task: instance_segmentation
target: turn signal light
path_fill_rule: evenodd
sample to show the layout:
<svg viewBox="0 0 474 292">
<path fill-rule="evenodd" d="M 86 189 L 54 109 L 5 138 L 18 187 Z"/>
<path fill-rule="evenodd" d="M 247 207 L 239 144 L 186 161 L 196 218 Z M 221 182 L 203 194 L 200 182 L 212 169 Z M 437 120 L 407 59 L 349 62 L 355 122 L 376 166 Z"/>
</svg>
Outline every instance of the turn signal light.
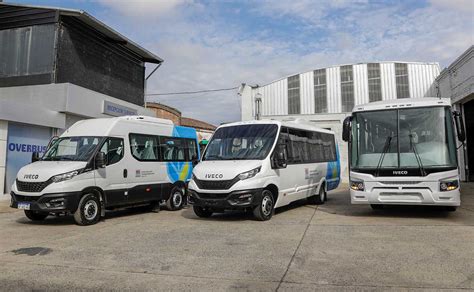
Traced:
<svg viewBox="0 0 474 292">
<path fill-rule="evenodd" d="M 350 184 L 350 188 L 355 191 L 364 191 L 365 189 L 364 182 L 362 181 L 353 181 L 351 180 Z"/>
</svg>

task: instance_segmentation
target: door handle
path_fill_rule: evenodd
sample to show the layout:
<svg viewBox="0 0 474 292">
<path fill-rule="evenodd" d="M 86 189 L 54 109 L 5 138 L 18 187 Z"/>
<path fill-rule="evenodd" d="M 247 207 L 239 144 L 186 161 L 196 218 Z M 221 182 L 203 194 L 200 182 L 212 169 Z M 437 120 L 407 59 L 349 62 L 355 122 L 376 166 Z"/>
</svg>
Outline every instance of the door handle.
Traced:
<svg viewBox="0 0 474 292">
<path fill-rule="evenodd" d="M 127 169 L 124 169 L 123 172 L 123 177 L 126 178 L 127 178 L 128 174 L 128 173 Z"/>
</svg>

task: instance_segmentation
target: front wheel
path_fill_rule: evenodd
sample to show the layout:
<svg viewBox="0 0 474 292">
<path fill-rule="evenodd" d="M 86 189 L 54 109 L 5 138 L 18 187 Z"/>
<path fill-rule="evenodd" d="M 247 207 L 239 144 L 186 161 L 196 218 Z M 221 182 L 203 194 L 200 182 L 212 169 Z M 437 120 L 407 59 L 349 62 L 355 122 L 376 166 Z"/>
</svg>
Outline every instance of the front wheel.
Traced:
<svg viewBox="0 0 474 292">
<path fill-rule="evenodd" d="M 260 221 L 266 221 L 271 219 L 273 215 L 274 211 L 274 198 L 272 193 L 268 190 L 264 190 L 262 193 L 261 199 L 258 205 L 253 209 L 253 213 L 256 219 Z"/>
<path fill-rule="evenodd" d="M 28 210 L 24 210 L 25 216 L 29 219 L 33 221 L 43 221 L 49 214 L 49 213 L 37 211 Z"/>
<path fill-rule="evenodd" d="M 77 224 L 83 226 L 96 224 L 100 220 L 101 208 L 100 202 L 98 198 L 95 194 L 90 193 L 83 196 L 80 201 L 77 209 L 74 214 L 74 219 Z"/>
<path fill-rule="evenodd" d="M 171 194 L 169 198 L 166 202 L 166 205 L 168 209 L 173 211 L 175 210 L 179 210 L 183 208 L 184 200 L 184 190 L 179 187 L 175 187 L 171 190 Z"/>
</svg>

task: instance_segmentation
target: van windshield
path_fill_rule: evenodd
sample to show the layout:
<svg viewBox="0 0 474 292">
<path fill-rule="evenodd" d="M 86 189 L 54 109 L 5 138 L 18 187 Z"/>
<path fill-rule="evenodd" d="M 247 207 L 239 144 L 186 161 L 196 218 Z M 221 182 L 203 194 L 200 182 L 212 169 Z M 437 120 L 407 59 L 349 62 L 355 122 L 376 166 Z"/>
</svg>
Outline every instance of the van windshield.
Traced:
<svg viewBox="0 0 474 292">
<path fill-rule="evenodd" d="M 254 124 L 250 125 L 243 125 L 226 127 L 220 128 L 216 131 L 208 145 L 204 154 L 203 160 L 262 160 L 269 154 L 271 150 L 278 132 L 278 126 L 274 124 Z"/>
<path fill-rule="evenodd" d="M 88 161 L 93 154 L 100 143 L 103 137 L 64 137 L 56 140 L 49 148 L 46 152 L 42 159 L 42 160 L 47 161 Z"/>
</svg>

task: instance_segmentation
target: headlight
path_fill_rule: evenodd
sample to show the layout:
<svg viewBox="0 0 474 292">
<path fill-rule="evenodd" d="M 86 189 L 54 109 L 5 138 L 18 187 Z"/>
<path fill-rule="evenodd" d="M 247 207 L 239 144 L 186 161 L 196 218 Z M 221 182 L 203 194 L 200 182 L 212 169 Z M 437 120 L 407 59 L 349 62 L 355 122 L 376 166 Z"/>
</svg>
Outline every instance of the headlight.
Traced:
<svg viewBox="0 0 474 292">
<path fill-rule="evenodd" d="M 74 170 L 76 171 L 73 171 L 66 173 L 54 176 L 51 178 L 54 183 L 65 181 L 71 179 L 75 176 L 79 174 L 81 172 L 78 170 Z"/>
<path fill-rule="evenodd" d="M 364 191 L 365 189 L 364 182 L 360 180 L 351 180 L 350 183 L 350 187 L 352 190 L 359 191 Z"/>
<path fill-rule="evenodd" d="M 451 180 L 447 181 L 441 181 L 440 184 L 440 190 L 441 192 L 448 191 L 456 190 L 459 186 L 459 181 L 457 180 Z"/>
<path fill-rule="evenodd" d="M 261 166 L 260 166 L 256 168 L 246 172 L 244 172 L 238 175 L 238 178 L 241 180 L 243 180 L 254 177 L 256 174 L 260 172 L 261 168 Z"/>
</svg>

